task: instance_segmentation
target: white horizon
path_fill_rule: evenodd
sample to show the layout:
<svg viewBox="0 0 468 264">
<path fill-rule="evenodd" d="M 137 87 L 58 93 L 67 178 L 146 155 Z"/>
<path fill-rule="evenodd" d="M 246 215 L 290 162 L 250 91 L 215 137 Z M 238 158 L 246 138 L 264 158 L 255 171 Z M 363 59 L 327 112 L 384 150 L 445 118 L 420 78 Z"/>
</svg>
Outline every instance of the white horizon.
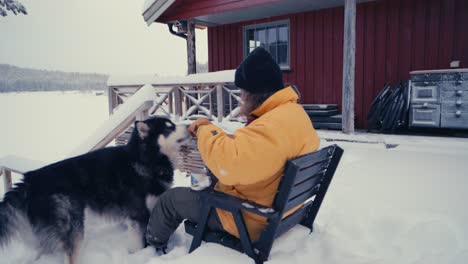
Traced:
<svg viewBox="0 0 468 264">
<path fill-rule="evenodd" d="M 148 27 L 141 14 L 143 0 L 138 1 L 124 0 L 108 0 L 94 1 L 90 0 L 72 1 L 48 0 L 37 1 L 27 0 L 21 0 L 28 11 L 28 15 L 16 15 L 9 13 L 7 17 L 0 18 L 0 30 L 2 38 L 0 45 L 0 64 L 8 64 L 19 67 L 43 70 L 84 73 L 94 73 L 110 75 L 126 75 L 157 74 L 162 76 L 173 75 L 185 75 L 187 70 L 186 44 L 184 39 L 175 36 L 169 33 L 166 25 L 155 23 Z M 197 62 L 206 63 L 208 59 L 207 54 L 207 30 L 196 30 Z"/>
</svg>

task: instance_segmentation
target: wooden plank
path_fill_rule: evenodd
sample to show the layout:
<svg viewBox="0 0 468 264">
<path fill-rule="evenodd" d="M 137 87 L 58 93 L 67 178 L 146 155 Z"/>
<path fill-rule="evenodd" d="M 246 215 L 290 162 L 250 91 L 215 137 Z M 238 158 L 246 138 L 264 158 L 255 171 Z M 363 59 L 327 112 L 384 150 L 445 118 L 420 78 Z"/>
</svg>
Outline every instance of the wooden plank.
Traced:
<svg viewBox="0 0 468 264">
<path fill-rule="evenodd" d="M 332 83 L 333 99 L 330 103 L 337 104 L 340 111 L 342 107 L 342 83 L 343 61 L 343 55 L 344 17 L 344 7 L 334 8 L 333 35 L 333 81 Z"/>
<path fill-rule="evenodd" d="M 399 0 L 393 1 L 387 1 L 387 9 L 388 15 L 387 20 L 388 36 L 387 43 L 389 44 L 386 48 L 386 79 L 392 83 L 396 83 L 397 78 L 398 64 L 398 52 L 399 30 L 399 12 L 400 14 L 399 5 Z"/>
<path fill-rule="evenodd" d="M 218 53 L 219 59 L 218 57 L 219 66 L 218 70 L 223 70 L 227 69 L 225 67 L 226 54 L 225 49 L 226 51 L 225 42 L 225 26 L 219 26 L 218 29 Z"/>
<path fill-rule="evenodd" d="M 448 68 L 449 64 L 452 60 L 453 46 L 454 41 L 455 17 L 455 0 L 446 0 L 442 2 L 441 19 L 441 23 L 439 39 L 439 45 L 440 53 L 439 51 L 438 66 L 441 68 Z"/>
<path fill-rule="evenodd" d="M 313 124 L 314 128 L 319 129 L 326 129 L 337 130 L 341 130 L 342 128 L 342 124 L 341 122 L 339 123 L 320 122 L 315 122 L 314 120 Z"/>
<path fill-rule="evenodd" d="M 323 102 L 322 90 L 324 89 L 323 76 L 323 63 L 324 59 L 323 48 L 323 12 L 316 12 L 314 19 L 314 54 L 313 56 L 314 60 L 313 62 L 315 66 L 313 70 L 314 82 L 313 87 L 314 85 L 313 98 L 314 98 L 313 102 L 322 104 L 327 102 Z"/>
<path fill-rule="evenodd" d="M 400 12 L 400 24 L 399 26 L 400 30 L 399 35 L 400 35 L 399 39 L 398 54 L 399 59 L 398 64 L 398 71 L 397 76 L 398 80 L 405 80 L 409 79 L 409 73 L 411 70 L 411 55 L 412 37 L 412 11 L 414 8 L 414 1 L 401 1 Z M 369 106 L 372 102 L 368 102 Z"/>
<path fill-rule="evenodd" d="M 215 46 L 214 43 L 213 36 L 214 28 L 209 26 L 208 31 L 208 70 L 210 72 L 214 71 L 213 65 L 214 51 Z"/>
<path fill-rule="evenodd" d="M 307 114 L 310 116 L 331 116 L 339 114 L 338 110 L 336 109 L 332 110 L 306 110 Z"/>
<path fill-rule="evenodd" d="M 344 48 L 343 55 L 344 53 L 343 66 L 343 116 L 343 126 L 342 128 L 343 132 L 347 134 L 354 133 L 354 107 L 355 63 L 356 28 L 355 21 L 356 23 L 356 0 L 345 0 L 345 13 L 344 36 Z"/>
<path fill-rule="evenodd" d="M 455 10 L 456 10 L 455 15 L 455 35 L 453 52 L 452 57 L 455 60 L 459 60 L 462 68 L 468 68 L 468 49 L 466 48 L 468 45 L 468 35 L 466 32 L 467 28 L 466 26 L 468 23 L 468 18 L 467 14 L 468 10 L 468 4 L 466 0 L 457 0 Z"/>
<path fill-rule="evenodd" d="M 238 55 L 238 50 L 240 49 L 241 51 L 243 44 L 244 46 L 243 41 L 242 30 L 239 24 L 238 23 L 233 25 L 230 31 L 231 39 L 231 51 L 230 49 L 231 63 L 230 68 L 235 70 L 240 63 L 241 59 Z"/>
<path fill-rule="evenodd" d="M 323 11 L 324 15 L 323 21 L 323 52 L 324 56 L 323 65 L 324 72 L 323 73 L 323 89 L 322 87 L 323 101 L 325 103 L 332 103 L 332 92 L 333 88 L 332 85 L 333 77 L 332 73 L 333 69 L 333 9 L 327 9 Z"/>
<path fill-rule="evenodd" d="M 314 29 L 314 18 L 315 12 L 307 12 L 305 18 L 305 48 L 304 52 L 305 56 L 305 82 L 304 87 L 298 87 L 302 95 L 302 103 L 310 103 L 314 102 L 313 91 L 315 88 L 313 84 L 314 79 L 313 75 L 315 66 L 313 59 L 314 45 L 313 39 L 314 33 L 313 35 Z"/>
<path fill-rule="evenodd" d="M 312 178 L 323 176 L 323 173 L 326 169 L 329 163 L 330 157 L 330 156 L 327 152 L 327 154 L 321 157 L 314 158 L 314 159 L 309 161 L 308 163 L 312 163 L 313 164 L 307 166 L 301 167 L 300 168 L 298 172 L 294 181 L 294 185 L 298 185 L 311 179 Z"/>
<path fill-rule="evenodd" d="M 293 85 L 297 84 L 297 51 L 297 40 L 298 42 L 297 33 L 298 35 L 297 27 L 298 27 L 297 23 L 297 18 L 294 14 L 290 19 L 290 65 L 291 69 L 288 77 L 288 81 Z"/>
<path fill-rule="evenodd" d="M 310 116 L 310 118 L 315 124 L 315 122 L 332 123 L 340 123 L 341 125 L 342 119 L 342 115 L 341 114 L 337 115 L 324 117 L 322 116 Z"/>
<path fill-rule="evenodd" d="M 412 45 L 412 59 L 411 66 L 412 64 L 411 70 L 425 70 L 424 59 L 425 49 L 426 45 L 425 41 L 426 37 L 425 36 L 426 32 L 425 28 L 426 14 L 426 4 L 425 0 L 414 0 L 416 1 L 415 5 L 415 9 L 413 11 L 413 24 L 414 26 L 412 30 L 413 34 Z"/>
<path fill-rule="evenodd" d="M 305 214 L 308 207 L 307 206 L 303 206 L 292 214 L 287 217 L 280 222 L 282 223 L 279 224 L 274 237 L 276 238 L 280 236 L 289 230 L 300 222 L 303 218 Z"/>
<path fill-rule="evenodd" d="M 217 112 L 218 122 L 221 123 L 223 118 L 224 110 L 223 87 L 222 85 L 218 85 L 216 86 L 217 100 Z"/>
<path fill-rule="evenodd" d="M 430 0 L 425 2 L 428 6 L 428 21 L 426 27 L 426 38 L 427 48 L 425 51 L 425 69 L 436 69 L 437 67 L 439 47 L 438 44 L 439 44 L 440 22 L 441 24 L 440 18 L 441 0 Z"/>
<path fill-rule="evenodd" d="M 331 152 L 333 151 L 335 147 L 333 146 L 329 146 L 309 154 L 296 158 L 290 162 L 295 165 L 301 170 L 310 167 L 327 159 L 331 156 Z"/>
<path fill-rule="evenodd" d="M 375 13 L 376 20 L 375 33 L 376 31 L 375 54 L 375 80 L 374 85 L 376 88 L 374 91 L 373 97 L 375 97 L 378 93 L 384 86 L 387 81 L 385 74 L 386 70 L 386 66 L 385 59 L 386 61 L 387 31 L 387 14 L 384 0 L 379 2 L 376 2 Z"/>
<path fill-rule="evenodd" d="M 296 51 L 296 85 L 299 89 L 303 89 L 305 85 L 305 56 L 304 52 L 305 46 L 304 47 L 305 41 L 305 17 L 304 13 L 300 13 L 297 16 L 296 24 L 297 22 Z"/>
<path fill-rule="evenodd" d="M 362 102 L 363 102 L 364 92 L 363 78 L 364 70 L 364 29 L 365 9 L 364 5 L 358 5 L 356 9 L 356 34 L 355 73 L 355 102 L 354 106 L 355 112 L 355 116 L 357 117 L 356 124 L 359 127 L 363 125 L 363 121 L 361 118 L 364 116 Z"/>
<path fill-rule="evenodd" d="M 225 25 L 224 28 L 225 48 L 224 57 L 225 55 L 225 64 L 224 68 L 227 69 L 231 69 L 231 52 L 233 45 L 233 41 L 231 37 L 232 25 Z"/>
<path fill-rule="evenodd" d="M 218 32 L 220 27 L 215 27 L 214 26 L 212 35 L 213 41 L 213 50 L 211 51 L 213 55 L 213 60 L 212 58 L 213 67 L 212 71 L 219 71 L 220 67 L 219 69 L 219 45 Z"/>
<path fill-rule="evenodd" d="M 295 185 L 291 189 L 290 196 L 289 194 L 289 199 L 292 199 L 299 196 L 304 193 L 313 190 L 317 191 L 320 186 L 319 184 L 320 184 L 325 174 L 325 171 L 320 172 L 322 173 L 318 173 L 307 178 L 307 180 Z"/>
<path fill-rule="evenodd" d="M 243 51 L 243 44 L 244 46 L 243 39 L 243 26 L 247 25 L 245 23 L 241 23 L 239 29 L 238 27 L 238 31 L 237 35 L 239 39 L 238 38 L 238 43 L 236 43 L 238 46 L 236 52 L 237 50 L 237 57 L 238 61 L 237 65 L 240 65 L 244 58 Z"/>
<path fill-rule="evenodd" d="M 113 113 L 113 109 L 117 106 L 117 96 L 114 92 L 114 88 L 111 86 L 110 86 L 106 89 L 108 89 L 108 105 L 109 115 Z"/>
<path fill-rule="evenodd" d="M 317 190 L 313 189 L 312 189 L 305 192 L 298 196 L 297 196 L 292 199 L 288 200 L 288 201 L 285 206 L 284 211 L 286 212 L 290 210 L 299 205 L 313 196 L 317 193 Z"/>
<path fill-rule="evenodd" d="M 363 52 L 364 70 L 364 80 L 363 84 L 364 88 L 364 97 L 362 101 L 363 109 L 364 116 L 361 117 L 363 127 L 367 127 L 367 113 L 369 113 L 370 107 L 372 102 L 374 98 L 374 91 L 380 88 L 374 86 L 375 70 L 376 67 L 375 62 L 375 9 L 375 2 L 371 2 L 366 4 L 365 19 L 365 35 Z"/>
</svg>

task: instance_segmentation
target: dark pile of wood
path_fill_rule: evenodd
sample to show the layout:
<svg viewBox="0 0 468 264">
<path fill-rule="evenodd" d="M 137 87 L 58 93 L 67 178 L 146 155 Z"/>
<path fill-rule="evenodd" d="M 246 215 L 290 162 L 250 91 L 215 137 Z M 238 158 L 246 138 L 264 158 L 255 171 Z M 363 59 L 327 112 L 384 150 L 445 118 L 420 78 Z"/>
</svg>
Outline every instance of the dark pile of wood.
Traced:
<svg viewBox="0 0 468 264">
<path fill-rule="evenodd" d="M 337 104 L 301 104 L 309 116 L 313 124 L 315 129 L 325 129 L 340 130 L 342 127 L 342 116 L 339 112 Z"/>
</svg>

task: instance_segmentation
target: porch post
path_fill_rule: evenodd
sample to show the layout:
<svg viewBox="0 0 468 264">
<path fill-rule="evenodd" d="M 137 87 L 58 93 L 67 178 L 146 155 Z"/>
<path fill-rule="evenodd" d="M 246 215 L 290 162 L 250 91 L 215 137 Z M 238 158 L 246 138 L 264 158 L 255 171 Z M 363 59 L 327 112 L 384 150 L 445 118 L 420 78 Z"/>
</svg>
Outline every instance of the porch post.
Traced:
<svg viewBox="0 0 468 264">
<path fill-rule="evenodd" d="M 188 68 L 188 74 L 192 74 L 196 73 L 196 55 L 195 34 L 195 25 L 193 19 L 188 19 L 190 20 L 187 20 L 187 48 Z"/>
<path fill-rule="evenodd" d="M 342 104 L 342 131 L 347 134 L 354 133 L 354 121 L 355 117 L 354 108 L 355 74 L 355 34 L 356 29 L 355 25 L 356 15 L 356 0 L 345 0 L 344 21 L 344 27 L 343 72 L 343 81 L 342 85 L 343 89 Z"/>
</svg>

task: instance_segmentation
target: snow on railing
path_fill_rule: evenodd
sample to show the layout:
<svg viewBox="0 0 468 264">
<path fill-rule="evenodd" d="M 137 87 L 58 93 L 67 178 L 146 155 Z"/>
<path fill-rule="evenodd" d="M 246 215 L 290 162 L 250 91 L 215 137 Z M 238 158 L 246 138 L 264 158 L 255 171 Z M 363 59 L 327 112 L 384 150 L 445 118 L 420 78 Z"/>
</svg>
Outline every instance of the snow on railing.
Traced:
<svg viewBox="0 0 468 264">
<path fill-rule="evenodd" d="M 106 146 L 126 131 L 135 120 L 142 120 L 153 114 L 165 115 L 176 121 L 188 120 L 203 116 L 212 119 L 217 119 L 220 123 L 223 119 L 232 120 L 237 120 L 240 100 L 239 91 L 234 85 L 234 70 L 227 70 L 218 72 L 195 74 L 179 77 L 157 77 L 153 76 L 123 77 L 112 76 L 108 81 L 110 117 L 84 142 L 68 154 L 70 157 L 86 153 Z M 9 156 L 0 160 L 0 175 L 4 176 L 5 191 L 11 190 L 11 173 L 23 174 L 28 171 L 44 166 L 42 162 L 31 161 L 23 158 Z"/>
<path fill-rule="evenodd" d="M 177 121 L 206 117 L 210 119 L 216 119 L 220 123 L 223 119 L 232 120 L 237 120 L 239 113 L 239 104 L 240 100 L 239 91 L 234 84 L 234 69 L 224 71 L 196 74 L 179 77 L 136 76 L 113 76 L 108 80 L 109 94 L 109 112 L 111 113 L 123 103 L 137 91 L 146 83 L 150 84 L 154 87 L 154 91 L 160 100 L 155 103 L 154 107 L 150 110 L 150 114 L 156 114 L 165 115 Z"/>
<path fill-rule="evenodd" d="M 31 160 L 16 156 L 11 155 L 1 158 L 0 159 L 0 176 L 3 176 L 4 189 L 5 193 L 11 189 L 12 185 L 12 173 L 23 174 L 28 171 L 36 169 L 41 167 L 45 165 L 42 161 Z"/>
<path fill-rule="evenodd" d="M 154 89 L 151 85 L 145 85 L 115 111 L 110 116 L 101 126 L 97 128 L 93 134 L 83 143 L 70 153 L 70 156 L 76 156 L 97 149 L 101 148 L 107 145 L 130 126 L 135 120 L 140 120 L 144 119 L 148 116 L 148 112 L 157 99 Z"/>
</svg>

